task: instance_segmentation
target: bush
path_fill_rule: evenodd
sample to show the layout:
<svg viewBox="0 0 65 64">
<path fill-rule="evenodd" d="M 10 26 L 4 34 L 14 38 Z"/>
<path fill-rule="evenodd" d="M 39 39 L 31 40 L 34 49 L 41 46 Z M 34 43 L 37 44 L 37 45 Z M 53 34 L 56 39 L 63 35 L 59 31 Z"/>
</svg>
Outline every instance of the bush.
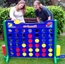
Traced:
<svg viewBox="0 0 65 64">
<path fill-rule="evenodd" d="M 65 13 L 62 9 L 61 7 L 57 6 L 48 6 L 49 10 L 53 13 L 54 17 L 54 19 L 57 19 L 58 21 L 58 31 L 57 31 L 59 35 L 62 31 L 63 33 L 63 25 L 65 21 L 64 13 Z M 9 12 L 10 8 L 3 8 L 5 9 L 0 8 L 0 23 L 1 25 L 3 21 L 7 19 L 8 19 L 9 15 Z M 25 17 L 28 18 L 35 18 L 36 17 L 34 12 L 34 8 L 32 7 L 28 7 L 27 5 Z M 0 27 L 0 32 L 2 28 L 3 27 Z"/>
<path fill-rule="evenodd" d="M 51 6 L 53 7 L 49 6 L 48 5 L 49 10 L 53 13 L 54 19 L 57 19 L 58 21 L 58 25 L 57 23 L 58 27 L 58 31 L 57 31 L 59 35 L 62 31 L 63 33 L 63 29 L 65 20 L 65 13 L 63 9 L 59 6 Z"/>
<path fill-rule="evenodd" d="M 3 21 L 9 17 L 9 8 L 3 8 L 5 9 L 0 9 L 0 24 L 2 24 L 2 20 Z"/>
<path fill-rule="evenodd" d="M 0 8 L 0 23 L 1 25 L 3 21 L 9 17 L 9 8 L 3 8 L 5 9 Z M 4 27 L 0 26 L 0 34 L 2 32 L 2 28 Z"/>
<path fill-rule="evenodd" d="M 25 17 L 28 18 L 35 18 L 36 17 L 34 12 L 34 8 L 32 7 L 28 7 L 27 5 L 26 10 L 26 12 Z"/>
</svg>

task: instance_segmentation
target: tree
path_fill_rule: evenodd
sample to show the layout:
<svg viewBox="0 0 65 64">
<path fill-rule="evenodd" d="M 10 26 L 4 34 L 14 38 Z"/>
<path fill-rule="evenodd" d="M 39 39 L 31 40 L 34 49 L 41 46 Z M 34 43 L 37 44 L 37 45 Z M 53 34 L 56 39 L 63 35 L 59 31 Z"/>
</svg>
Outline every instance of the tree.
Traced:
<svg viewBox="0 0 65 64">
<path fill-rule="evenodd" d="M 42 4 L 47 5 L 52 5 L 53 4 L 53 0 L 40 0 Z"/>
<path fill-rule="evenodd" d="M 40 0 L 42 4 L 47 5 L 52 5 L 53 3 L 52 4 L 53 0 Z M 34 1 L 36 0 L 26 0 L 26 4 L 30 6 L 32 6 Z"/>
</svg>

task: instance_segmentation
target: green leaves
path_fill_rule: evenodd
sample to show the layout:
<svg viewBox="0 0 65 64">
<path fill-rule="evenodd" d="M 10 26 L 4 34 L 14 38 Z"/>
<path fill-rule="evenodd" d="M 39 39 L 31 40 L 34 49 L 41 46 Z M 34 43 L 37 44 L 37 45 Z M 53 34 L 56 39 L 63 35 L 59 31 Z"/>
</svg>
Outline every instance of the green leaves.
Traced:
<svg viewBox="0 0 65 64">
<path fill-rule="evenodd" d="M 0 24 L 2 24 L 4 20 L 6 20 L 9 16 L 9 9 L 7 8 L 0 8 Z M 2 32 L 3 27 L 1 25 L 0 28 L 0 32 Z"/>
<path fill-rule="evenodd" d="M 62 31 L 63 33 L 63 28 L 65 20 L 65 13 L 63 9 L 59 6 L 48 6 L 48 9 L 53 13 L 54 17 L 54 19 L 57 19 L 58 21 L 58 32 L 57 30 L 58 34 L 59 35 Z M 8 19 L 9 15 L 10 8 L 0 8 L 0 23 L 1 25 L 3 21 Z M 34 8 L 32 7 L 28 7 L 27 5 L 26 10 L 26 12 L 25 17 L 28 18 L 35 18 L 36 16 L 34 12 Z M 0 31 L 2 30 L 2 27 L 0 27 L 1 28 Z"/>
<path fill-rule="evenodd" d="M 28 7 L 27 5 L 26 10 L 26 12 L 25 17 L 28 18 L 35 18 L 36 17 L 34 12 L 34 8 L 32 7 Z"/>
<path fill-rule="evenodd" d="M 49 10 L 53 13 L 54 17 L 54 19 L 57 19 L 58 21 L 58 33 L 59 35 L 62 31 L 63 33 L 63 28 L 65 20 L 65 13 L 61 7 L 59 6 L 48 6 Z"/>
</svg>

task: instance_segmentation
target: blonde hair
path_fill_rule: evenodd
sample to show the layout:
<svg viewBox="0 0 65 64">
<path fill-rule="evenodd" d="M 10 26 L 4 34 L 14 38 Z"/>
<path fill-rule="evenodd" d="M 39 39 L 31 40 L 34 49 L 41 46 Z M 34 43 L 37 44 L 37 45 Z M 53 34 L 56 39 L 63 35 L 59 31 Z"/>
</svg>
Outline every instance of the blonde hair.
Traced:
<svg viewBox="0 0 65 64">
<path fill-rule="evenodd" d="M 26 9 L 26 5 L 24 0 L 20 0 L 20 2 L 19 0 L 16 6 L 18 12 L 18 8 L 19 4 L 24 3 L 25 4 L 22 9 L 24 14 L 25 14 Z"/>
<path fill-rule="evenodd" d="M 25 1 L 23 0 L 19 0 L 17 4 L 19 4 L 24 3 L 25 5 Z"/>
</svg>

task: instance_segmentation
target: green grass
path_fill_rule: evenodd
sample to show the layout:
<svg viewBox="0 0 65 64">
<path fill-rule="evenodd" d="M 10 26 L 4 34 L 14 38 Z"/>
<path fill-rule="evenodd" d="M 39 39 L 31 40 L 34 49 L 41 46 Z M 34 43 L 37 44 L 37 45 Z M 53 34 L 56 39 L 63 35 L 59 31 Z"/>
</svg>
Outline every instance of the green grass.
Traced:
<svg viewBox="0 0 65 64">
<path fill-rule="evenodd" d="M 65 25 L 64 23 L 63 32 L 65 32 Z"/>
<path fill-rule="evenodd" d="M 29 58 L 25 59 L 27 58 L 22 59 L 24 58 L 11 58 L 9 62 L 9 64 L 54 64 L 53 59 L 46 59 L 38 58 L 34 59 L 32 58 L 33 59 Z M 65 36 L 60 36 L 57 42 L 59 43 L 57 44 L 60 44 L 62 48 L 61 53 L 64 54 L 65 54 Z M 0 41 L 0 64 L 6 64 L 4 58 L 3 59 L 3 54 L 1 53 L 2 51 L 1 46 L 4 42 L 5 41 Z M 59 64 L 65 64 L 65 59 L 61 59 L 58 63 Z"/>
</svg>

